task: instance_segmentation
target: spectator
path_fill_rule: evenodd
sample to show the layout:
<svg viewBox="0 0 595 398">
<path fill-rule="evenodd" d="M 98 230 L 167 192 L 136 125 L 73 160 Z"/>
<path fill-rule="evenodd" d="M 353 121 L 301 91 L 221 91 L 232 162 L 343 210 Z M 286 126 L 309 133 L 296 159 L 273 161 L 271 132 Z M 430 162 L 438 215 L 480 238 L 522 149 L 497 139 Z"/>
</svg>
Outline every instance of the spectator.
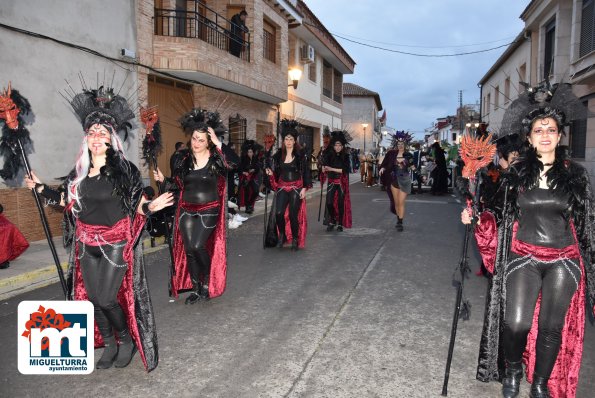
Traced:
<svg viewBox="0 0 595 398">
<path fill-rule="evenodd" d="M 173 172 L 177 166 L 178 163 L 182 160 L 184 156 L 184 152 L 183 151 L 187 148 L 185 144 L 182 142 L 176 142 L 175 147 L 175 152 L 171 155 L 170 160 L 170 168 L 171 174 L 173 177 Z"/>
<path fill-rule="evenodd" d="M 245 44 L 245 34 L 250 32 L 245 23 L 248 14 L 244 9 L 231 18 L 230 34 L 229 41 L 229 52 L 236 57 L 240 57 L 241 53 L 244 48 Z"/>
</svg>

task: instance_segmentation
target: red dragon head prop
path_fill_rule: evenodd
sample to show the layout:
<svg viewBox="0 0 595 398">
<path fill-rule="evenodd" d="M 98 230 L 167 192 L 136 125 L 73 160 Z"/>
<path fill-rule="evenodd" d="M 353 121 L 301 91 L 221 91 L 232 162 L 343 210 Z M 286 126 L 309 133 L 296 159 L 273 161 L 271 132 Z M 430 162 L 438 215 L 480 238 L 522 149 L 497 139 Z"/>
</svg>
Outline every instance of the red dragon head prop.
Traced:
<svg viewBox="0 0 595 398">
<path fill-rule="evenodd" d="M 491 142 L 492 138 L 492 134 L 482 137 L 473 137 L 469 135 L 462 135 L 461 144 L 459 151 L 461 157 L 465 164 L 463 169 L 462 176 L 468 179 L 474 179 L 478 170 L 488 165 L 492 161 L 496 151 L 496 145 Z"/>
<path fill-rule="evenodd" d="M 20 110 L 17 106 L 14 101 L 11 97 L 12 93 L 11 84 L 9 83 L 7 89 L 3 91 L 0 95 L 0 119 L 4 119 L 8 127 L 12 130 L 16 130 L 19 125 L 18 117 Z"/>
<path fill-rule="evenodd" d="M 276 139 L 275 135 L 271 134 L 266 134 L 264 137 L 264 145 L 266 150 L 268 151 L 274 144 L 276 140 Z"/>
<path fill-rule="evenodd" d="M 153 129 L 154 125 L 158 122 L 159 118 L 157 108 L 156 106 L 145 108 L 140 108 L 140 115 L 141 121 L 145 126 L 146 130 L 146 134 L 148 135 L 152 134 Z"/>
</svg>

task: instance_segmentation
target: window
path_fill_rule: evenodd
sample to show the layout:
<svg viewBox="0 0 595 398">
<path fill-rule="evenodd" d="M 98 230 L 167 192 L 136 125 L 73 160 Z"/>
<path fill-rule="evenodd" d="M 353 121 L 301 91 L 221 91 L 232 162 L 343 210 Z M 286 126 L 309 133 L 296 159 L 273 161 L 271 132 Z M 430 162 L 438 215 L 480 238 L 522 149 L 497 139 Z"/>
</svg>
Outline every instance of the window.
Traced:
<svg viewBox="0 0 595 398">
<path fill-rule="evenodd" d="M 518 70 L 519 76 L 519 83 L 518 92 L 521 93 L 525 90 L 525 87 L 520 83 L 525 82 L 526 82 L 526 63 L 523 63 Z"/>
<path fill-rule="evenodd" d="M 331 65 L 327 61 L 323 61 L 323 73 L 322 77 L 323 89 L 322 91 L 324 96 L 329 97 L 327 98 L 332 98 L 333 73 L 333 69 Z"/>
<path fill-rule="evenodd" d="M 246 139 L 247 125 L 247 119 L 238 114 L 234 117 L 229 117 L 229 143 L 234 143 L 237 152 L 239 152 L 239 149 Z"/>
<path fill-rule="evenodd" d="M 543 79 L 547 78 L 553 74 L 554 70 L 554 60 L 555 38 L 555 30 L 556 32 L 555 18 L 547 24 L 545 28 L 545 43 L 544 60 Z"/>
<path fill-rule="evenodd" d="M 343 76 L 340 72 L 335 69 L 334 68 L 333 91 L 333 98 L 335 102 L 341 103 L 342 101 L 342 92 Z"/>
<path fill-rule="evenodd" d="M 571 157 L 574 158 L 584 159 L 586 151 L 587 125 L 587 119 L 582 119 L 571 122 L 570 127 L 570 132 L 569 136 L 570 142 Z M 583 101 L 584 105 L 588 107 L 588 101 Z"/>
<path fill-rule="evenodd" d="M 452 142 L 455 143 L 457 142 L 457 133 L 455 132 L 456 133 L 452 133 Z"/>
<path fill-rule="evenodd" d="M 595 50 L 595 25 L 594 0 L 584 0 L 582 7 L 581 27 L 580 42 L 579 57 L 586 55 Z"/>
<path fill-rule="evenodd" d="M 498 109 L 499 105 L 499 97 L 500 91 L 499 86 L 497 86 L 495 87 L 494 98 L 494 108 L 497 109 Z"/>
<path fill-rule="evenodd" d="M 308 67 L 308 74 L 309 80 L 316 83 L 317 79 L 317 68 L 316 57 L 314 61 L 315 62 L 310 63 Z"/>
<path fill-rule="evenodd" d="M 265 20 L 263 22 L 263 54 L 264 58 L 274 63 L 276 62 L 276 28 L 270 23 Z"/>
<path fill-rule="evenodd" d="M 507 77 L 504 84 L 504 102 L 505 104 L 509 102 L 510 100 L 510 77 Z"/>
<path fill-rule="evenodd" d="M 491 94 L 488 93 L 487 95 L 486 108 L 486 114 L 489 114 L 491 109 Z"/>
</svg>

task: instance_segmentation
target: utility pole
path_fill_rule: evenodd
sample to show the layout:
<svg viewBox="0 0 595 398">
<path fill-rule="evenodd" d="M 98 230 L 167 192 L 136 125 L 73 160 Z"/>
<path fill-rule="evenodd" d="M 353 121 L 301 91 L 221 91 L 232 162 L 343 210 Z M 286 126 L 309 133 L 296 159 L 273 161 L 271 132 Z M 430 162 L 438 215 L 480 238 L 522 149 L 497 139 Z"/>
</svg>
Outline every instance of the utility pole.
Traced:
<svg viewBox="0 0 595 398">
<path fill-rule="evenodd" d="M 462 90 L 459 90 L 459 120 L 460 134 L 463 135 L 463 128 L 464 124 L 463 119 L 463 97 Z"/>
</svg>

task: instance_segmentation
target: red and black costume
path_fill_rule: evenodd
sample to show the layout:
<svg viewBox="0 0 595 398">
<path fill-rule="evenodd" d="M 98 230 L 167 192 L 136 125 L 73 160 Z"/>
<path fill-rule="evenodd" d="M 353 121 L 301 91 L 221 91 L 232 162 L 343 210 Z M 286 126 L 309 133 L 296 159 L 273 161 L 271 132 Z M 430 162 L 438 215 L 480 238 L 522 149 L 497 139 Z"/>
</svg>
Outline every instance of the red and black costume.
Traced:
<svg viewBox="0 0 595 398">
<path fill-rule="evenodd" d="M 174 226 L 174 274 L 172 278 L 172 293 L 176 298 L 181 291 L 192 291 L 185 303 L 193 304 L 199 300 L 218 297 L 224 292 L 226 285 L 227 258 L 226 249 L 226 233 L 227 185 L 226 176 L 229 168 L 238 163 L 239 159 L 233 150 L 223 143 L 220 149 L 214 147 L 210 149 L 211 155 L 207 163 L 203 168 L 195 169 L 195 161 L 191 149 L 187 150 L 182 161 L 174 172 L 174 178 L 166 180 L 168 188 L 178 187 L 178 204 Z M 191 135 L 195 131 L 206 131 L 206 127 L 212 127 L 217 132 L 225 129 L 220 124 L 219 114 L 205 111 L 201 109 L 194 109 L 182 117 L 181 122 L 186 133 Z"/>
<path fill-rule="evenodd" d="M 0 268 L 8 268 L 9 262 L 15 259 L 23 253 L 29 246 L 29 244 L 26 239 L 17 227 L 8 220 L 2 213 L 2 207 L 0 204 Z"/>
<path fill-rule="evenodd" d="M 581 360 L 584 331 L 585 309 L 594 310 L 595 294 L 595 269 L 592 256 L 595 245 L 593 198 L 589 178 L 584 168 L 570 160 L 565 147 L 558 147 L 552 167 L 545 173 L 549 189 L 539 188 L 538 183 L 544 166 L 534 149 L 528 149 L 508 173 L 503 174 L 505 199 L 502 205 L 502 219 L 498 223 L 495 215 L 488 211 L 482 213 L 475 234 L 485 266 L 493 275 L 490 294 L 487 303 L 478 364 L 477 378 L 482 381 L 503 379 L 503 394 L 510 397 L 518 395 L 518 384 L 523 371 L 521 361 L 525 363 L 528 380 L 533 383 L 531 391 L 549 391 L 553 398 L 575 397 Z M 499 349 L 504 351 L 507 366 L 503 374 L 498 364 Z M 558 119 L 554 111 L 544 116 Z"/>
<path fill-rule="evenodd" d="M 251 214 L 254 210 L 254 205 L 258 197 L 261 180 L 261 173 L 262 165 L 260 161 L 260 154 L 262 147 L 253 140 L 246 140 L 242 146 L 239 169 L 240 174 L 239 183 L 239 207 L 245 207 L 246 213 Z M 249 155 L 249 151 L 252 151 L 252 155 Z"/>
<path fill-rule="evenodd" d="M 108 368 L 115 362 L 116 367 L 126 367 L 137 348 L 147 371 L 153 370 L 158 364 L 158 349 L 155 322 L 144 267 L 142 246 L 139 242 L 146 218 L 137 212 L 143 193 L 142 177 L 136 166 L 125 159 L 122 152 L 114 148 L 114 142 L 121 144 L 115 135 L 118 131 L 126 135 L 134 115 L 124 98 L 114 93 L 113 89 L 101 87 L 95 90 L 86 89 L 72 98 L 71 104 L 86 133 L 92 125 L 100 124 L 111 132 L 111 144 L 105 153 L 106 161 L 99 174 L 92 177 L 87 176 L 89 165 L 85 166 L 84 157 L 89 156 L 85 151 L 85 143 L 76 167 L 69 174 L 58 192 L 44 185 L 41 193 L 50 203 L 57 204 L 65 200 L 64 244 L 70 251 L 67 281 L 69 299 L 91 301 L 95 308 L 95 347 L 106 346 L 97 368 Z M 119 347 L 115 347 L 114 330 L 121 343 Z"/>
<path fill-rule="evenodd" d="M 285 162 L 285 149 L 279 149 L 272 159 L 273 175 L 270 179 L 275 195 L 269 218 L 266 236 L 266 245 L 281 247 L 287 241 L 291 241 L 293 250 L 305 247 L 307 228 L 306 201 L 300 198 L 300 192 L 302 188 L 310 189 L 312 185 L 310 166 L 307 155 L 297 146 L 297 130 L 291 126 L 285 126 L 282 136 L 291 135 L 296 139 L 296 143 L 293 150 L 293 157 L 290 162 Z"/>
<path fill-rule="evenodd" d="M 322 159 L 322 165 L 341 170 L 341 172 L 332 171 L 328 171 L 325 176 L 328 180 L 325 207 L 325 215 L 323 225 L 327 225 L 327 231 L 331 231 L 336 224 L 338 231 L 352 227 L 352 222 L 351 203 L 349 189 L 349 153 L 347 147 L 347 140 L 343 131 L 336 131 L 331 133 L 329 145 L 323 154 Z M 335 149 L 335 143 L 341 143 L 341 149 L 338 153 Z"/>
</svg>

